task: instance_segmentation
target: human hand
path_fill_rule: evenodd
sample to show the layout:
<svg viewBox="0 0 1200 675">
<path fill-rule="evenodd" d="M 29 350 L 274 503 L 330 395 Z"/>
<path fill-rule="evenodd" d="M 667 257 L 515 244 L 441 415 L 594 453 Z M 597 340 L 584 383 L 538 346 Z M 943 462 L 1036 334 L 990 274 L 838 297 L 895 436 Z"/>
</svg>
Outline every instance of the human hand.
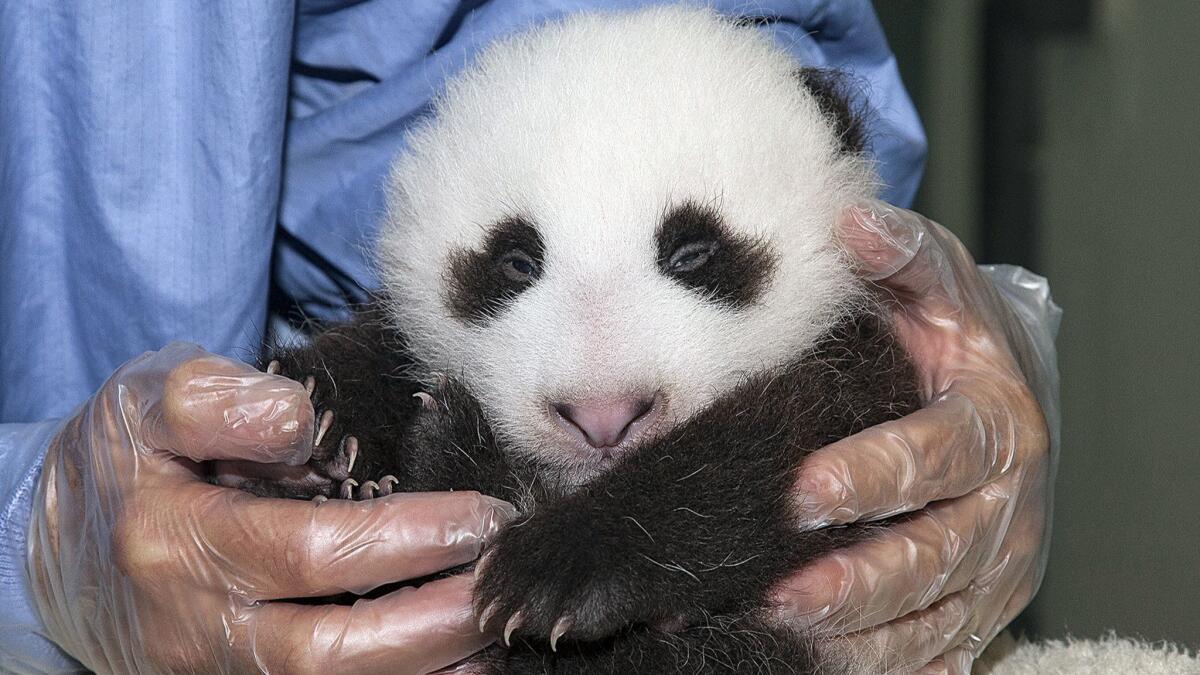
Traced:
<svg viewBox="0 0 1200 675">
<path fill-rule="evenodd" d="M 913 360 L 927 404 L 922 410 L 820 449 L 805 460 L 798 481 L 802 518 L 811 527 L 872 520 L 915 511 L 873 539 L 818 560 L 781 585 L 776 598 L 781 617 L 827 636 L 830 649 L 871 661 L 870 667 L 938 673 L 966 673 L 990 640 L 1030 602 L 1043 577 L 1048 549 L 1054 463 L 1051 428 L 1056 430 L 1057 383 L 1051 338 L 1032 334 L 951 232 L 917 214 L 876 201 L 845 210 L 839 221 L 840 239 L 867 279 L 875 282 L 893 306 L 894 332 Z M 1053 305 L 1042 296 L 1043 309 L 1057 319 Z"/>
<path fill-rule="evenodd" d="M 205 482 L 203 460 L 242 460 L 303 464 L 312 452 L 313 410 L 302 385 L 178 343 L 128 362 L 62 428 L 50 444 L 34 504 L 29 543 L 29 569 L 37 606 L 51 638 L 90 669 L 100 672 L 353 672 L 424 673 L 455 662 L 485 646 L 493 638 L 480 634 L 471 604 L 472 582 L 464 576 L 445 578 L 346 606 L 286 601 L 369 590 L 390 582 L 421 577 L 474 559 L 485 543 L 515 512 L 509 504 L 471 492 L 403 494 L 362 502 L 335 499 L 319 506 L 311 502 L 268 499 Z"/>
</svg>

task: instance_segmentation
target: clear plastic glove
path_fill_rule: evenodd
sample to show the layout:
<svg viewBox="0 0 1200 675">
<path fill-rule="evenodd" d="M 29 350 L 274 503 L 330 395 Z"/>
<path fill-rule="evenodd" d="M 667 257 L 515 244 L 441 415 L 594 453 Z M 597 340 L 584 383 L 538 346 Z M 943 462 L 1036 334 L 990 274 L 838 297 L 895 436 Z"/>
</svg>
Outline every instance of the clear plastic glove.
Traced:
<svg viewBox="0 0 1200 675">
<path fill-rule="evenodd" d="M 872 670 L 966 673 L 990 640 L 1029 603 L 1041 583 L 1047 558 L 1057 431 L 1057 380 L 1052 339 L 1060 316 L 1042 280 L 1018 268 L 978 269 L 963 245 L 949 231 L 917 214 L 876 201 L 848 209 L 839 222 L 841 239 L 866 276 L 894 301 L 894 323 L 899 340 L 912 356 L 927 404 L 922 410 L 819 450 L 807 459 L 798 481 L 804 521 L 813 527 L 915 513 L 866 542 L 818 561 L 780 586 L 777 598 L 782 617 L 830 637 L 829 648 L 849 654 Z"/>
<path fill-rule="evenodd" d="M 479 633 L 471 605 L 472 581 L 459 575 L 345 606 L 288 602 L 281 600 L 365 591 L 389 582 L 419 577 L 474 559 L 485 543 L 514 512 L 508 504 L 471 492 L 396 495 L 364 502 L 333 500 L 324 504 L 263 498 L 206 483 L 200 461 L 215 460 L 302 463 L 310 456 L 314 414 L 303 386 L 178 343 L 125 364 L 63 427 L 50 444 L 34 506 L 29 542 L 29 569 L 37 605 L 50 637 L 89 668 L 102 673 L 215 672 L 353 672 L 424 673 L 456 662 L 492 641 Z"/>
</svg>

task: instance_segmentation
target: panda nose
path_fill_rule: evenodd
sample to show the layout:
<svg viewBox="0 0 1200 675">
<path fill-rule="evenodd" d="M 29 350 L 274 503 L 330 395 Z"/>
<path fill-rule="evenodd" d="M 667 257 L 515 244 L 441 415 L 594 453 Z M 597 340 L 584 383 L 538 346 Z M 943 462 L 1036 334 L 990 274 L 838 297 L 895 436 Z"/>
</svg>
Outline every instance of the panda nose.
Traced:
<svg viewBox="0 0 1200 675">
<path fill-rule="evenodd" d="M 598 400 L 574 403 L 556 403 L 552 404 L 559 425 L 572 436 L 579 437 L 592 447 L 597 449 L 614 447 L 634 438 L 643 430 L 650 427 L 658 416 L 661 407 L 658 403 L 660 398 L 657 394 L 652 396 L 634 396 L 611 400 Z"/>
</svg>

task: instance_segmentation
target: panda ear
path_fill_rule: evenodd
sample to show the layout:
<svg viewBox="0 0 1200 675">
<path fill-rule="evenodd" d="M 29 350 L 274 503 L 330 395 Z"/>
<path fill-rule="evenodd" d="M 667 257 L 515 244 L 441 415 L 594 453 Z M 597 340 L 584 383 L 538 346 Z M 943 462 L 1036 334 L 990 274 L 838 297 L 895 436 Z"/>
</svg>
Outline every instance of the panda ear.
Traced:
<svg viewBox="0 0 1200 675">
<path fill-rule="evenodd" d="M 866 149 L 866 135 L 863 114 L 852 104 L 849 92 L 848 77 L 840 71 L 810 67 L 804 67 L 797 71 L 796 75 L 801 84 L 815 99 L 822 113 L 832 124 L 838 136 L 841 150 L 848 154 L 863 153 Z"/>
</svg>

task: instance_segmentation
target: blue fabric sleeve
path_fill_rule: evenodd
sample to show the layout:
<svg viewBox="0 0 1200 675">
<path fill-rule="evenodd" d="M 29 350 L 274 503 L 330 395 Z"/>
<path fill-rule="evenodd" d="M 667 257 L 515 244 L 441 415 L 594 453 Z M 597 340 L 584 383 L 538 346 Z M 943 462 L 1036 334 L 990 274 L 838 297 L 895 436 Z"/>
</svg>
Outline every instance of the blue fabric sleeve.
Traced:
<svg viewBox="0 0 1200 675">
<path fill-rule="evenodd" d="M 266 322 L 270 264 L 281 175 L 294 1 L 221 2 L 99 1 L 64 4 L 56 0 L 24 0 L 0 5 L 0 307 L 0 422 L 30 422 L 68 414 L 124 361 L 177 339 L 195 342 L 214 352 L 244 358 L 254 352 Z"/>
<path fill-rule="evenodd" d="M 82 670 L 81 666 L 39 633 L 41 626 L 30 595 L 26 569 L 26 542 L 32 501 L 46 448 L 50 439 L 59 426 L 58 420 L 32 424 L 0 424 L 0 464 L 4 469 L 0 474 L 0 673 L 47 673 L 74 672 Z"/>
</svg>

